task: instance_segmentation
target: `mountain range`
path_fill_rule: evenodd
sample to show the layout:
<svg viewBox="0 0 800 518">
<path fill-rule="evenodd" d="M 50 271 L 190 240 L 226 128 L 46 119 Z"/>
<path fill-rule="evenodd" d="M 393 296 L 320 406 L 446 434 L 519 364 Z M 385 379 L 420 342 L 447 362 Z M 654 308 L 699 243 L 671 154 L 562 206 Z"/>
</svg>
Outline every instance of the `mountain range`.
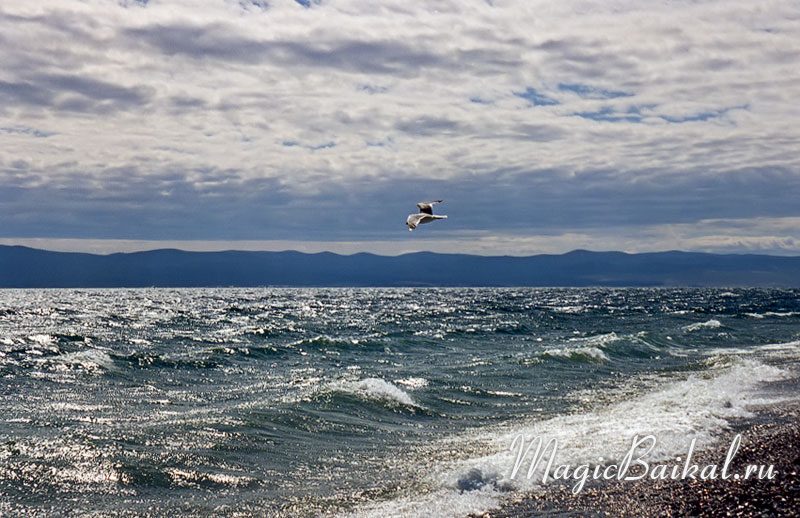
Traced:
<svg viewBox="0 0 800 518">
<path fill-rule="evenodd" d="M 578 250 L 561 255 L 507 256 L 485 256 L 423 252 L 394 256 L 383 256 L 364 253 L 341 255 L 326 252 L 309 254 L 294 251 L 272 252 L 231 251 L 215 252 L 192 252 L 170 249 L 104 255 L 48 251 L 18 246 L 0 246 L 0 288 L 102 287 L 325 286 L 709 286 L 767 286 L 800 287 L 800 257 L 757 255 L 725 255 L 674 251 L 653 253 L 594 252 Z"/>
</svg>

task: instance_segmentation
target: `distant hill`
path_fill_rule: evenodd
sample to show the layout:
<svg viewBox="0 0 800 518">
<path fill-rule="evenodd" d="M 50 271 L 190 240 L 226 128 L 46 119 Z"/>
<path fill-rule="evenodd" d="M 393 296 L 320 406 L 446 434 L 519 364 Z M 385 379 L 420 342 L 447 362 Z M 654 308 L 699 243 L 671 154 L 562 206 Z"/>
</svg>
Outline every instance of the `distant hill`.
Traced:
<svg viewBox="0 0 800 518">
<path fill-rule="evenodd" d="M 561 255 L 540 255 L 525 257 L 483 256 L 421 252 L 397 256 L 381 256 L 364 253 L 346 256 L 329 253 L 307 254 L 293 251 L 279 252 L 191 252 L 169 249 L 106 255 L 44 251 L 25 247 L 0 245 L 0 287 L 149 287 L 256 286 L 771 286 L 800 287 L 800 258 L 759 255 L 725 255 L 679 252 L 632 254 L 617 252 L 592 252 L 580 250 Z"/>
</svg>

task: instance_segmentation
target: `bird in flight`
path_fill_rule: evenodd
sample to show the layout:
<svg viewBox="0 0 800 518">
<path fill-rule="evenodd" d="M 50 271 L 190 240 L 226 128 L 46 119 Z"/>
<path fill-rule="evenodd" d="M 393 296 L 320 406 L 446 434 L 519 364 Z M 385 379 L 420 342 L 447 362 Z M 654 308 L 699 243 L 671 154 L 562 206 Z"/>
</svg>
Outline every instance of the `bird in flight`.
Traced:
<svg viewBox="0 0 800 518">
<path fill-rule="evenodd" d="M 419 212 L 414 214 L 410 214 L 407 219 L 406 224 L 408 227 L 409 231 L 413 231 L 418 225 L 430 222 L 439 219 L 446 219 L 447 215 L 433 215 L 433 205 L 441 202 L 444 200 L 433 200 L 435 201 L 417 203 L 417 207 L 419 208 Z"/>
</svg>

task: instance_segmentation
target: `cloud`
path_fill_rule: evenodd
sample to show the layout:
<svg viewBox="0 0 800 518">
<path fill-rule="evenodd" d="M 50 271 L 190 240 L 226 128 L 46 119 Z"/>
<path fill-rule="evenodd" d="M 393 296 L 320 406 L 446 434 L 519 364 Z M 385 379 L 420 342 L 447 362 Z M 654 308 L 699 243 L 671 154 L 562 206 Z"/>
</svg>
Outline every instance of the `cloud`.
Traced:
<svg viewBox="0 0 800 518">
<path fill-rule="evenodd" d="M 270 40 L 254 39 L 238 34 L 235 27 L 215 23 L 208 25 L 161 24 L 129 29 L 124 33 L 131 43 L 144 42 L 165 55 L 183 55 L 198 61 L 216 60 L 254 64 L 266 62 L 279 66 L 330 68 L 365 74 L 388 74 L 407 73 L 411 70 L 445 66 L 449 59 L 434 52 L 421 51 L 401 42 L 393 41 L 369 41 L 353 40 L 342 37 L 326 42 L 287 40 Z"/>
<path fill-rule="evenodd" d="M 215 0 L 200 4 L 184 0 L 58 2 L 13 0 L 0 6 L 0 117 L 0 216 L 5 236 L 153 239 L 302 239 L 351 242 L 400 240 L 391 229 L 420 198 L 442 197 L 456 216 L 446 222 L 457 240 L 487 232 L 524 239 L 532 235 L 595 235 L 610 227 L 621 236 L 637 236 L 641 226 L 701 225 L 701 221 L 796 217 L 800 189 L 800 112 L 795 103 L 800 94 L 800 6 L 788 0 L 772 0 L 766 6 L 742 0 L 654 2 L 517 1 L 412 3 L 388 0 L 366 4 L 352 0 L 318 2 Z M 764 227 L 762 235 L 733 236 L 744 250 L 758 242 L 780 244 L 785 235 Z M 679 243 L 700 249 L 705 241 L 686 239 Z"/>
</svg>

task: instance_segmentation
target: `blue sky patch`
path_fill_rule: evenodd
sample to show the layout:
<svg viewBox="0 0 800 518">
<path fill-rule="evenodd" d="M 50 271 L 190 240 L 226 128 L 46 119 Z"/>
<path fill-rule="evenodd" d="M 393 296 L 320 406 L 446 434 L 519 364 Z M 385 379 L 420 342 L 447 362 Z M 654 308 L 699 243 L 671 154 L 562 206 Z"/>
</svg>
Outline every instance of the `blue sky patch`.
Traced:
<svg viewBox="0 0 800 518">
<path fill-rule="evenodd" d="M 297 141 L 290 140 L 288 141 L 283 141 L 282 144 L 285 147 L 300 147 L 311 151 L 315 151 L 335 147 L 336 143 L 332 141 L 323 144 L 314 146 L 301 144 L 301 143 Z"/>
<path fill-rule="evenodd" d="M 45 138 L 50 137 L 57 134 L 52 132 L 44 132 L 34 128 L 26 127 L 0 127 L 0 131 L 8 134 L 12 134 L 25 135 L 37 138 Z"/>
<path fill-rule="evenodd" d="M 597 111 L 589 112 L 578 112 L 573 115 L 592 120 L 604 122 L 624 122 L 641 123 L 643 117 L 639 112 L 639 108 L 631 108 L 625 112 L 621 112 L 615 111 L 612 107 L 606 106 Z"/>
<path fill-rule="evenodd" d="M 725 108 L 719 110 L 703 112 L 683 117 L 672 117 L 661 114 L 660 118 L 668 122 L 677 124 L 691 122 L 701 122 L 722 117 L 730 111 L 740 109 L 747 109 L 749 105 L 740 106 Z"/>
<path fill-rule="evenodd" d="M 610 99 L 622 97 L 629 97 L 635 95 L 628 92 L 612 90 L 607 90 L 590 86 L 585 84 L 577 83 L 561 83 L 557 86 L 559 90 L 565 92 L 571 92 L 576 94 L 583 98 L 590 99 Z"/>
<path fill-rule="evenodd" d="M 541 93 L 535 89 L 528 86 L 524 92 L 512 92 L 516 96 L 528 100 L 533 106 L 551 106 L 560 104 L 558 101 Z"/>
<path fill-rule="evenodd" d="M 487 105 L 492 104 L 492 102 L 488 100 L 484 99 L 480 97 L 472 97 L 469 99 L 471 103 L 479 104 L 483 104 Z"/>
</svg>

